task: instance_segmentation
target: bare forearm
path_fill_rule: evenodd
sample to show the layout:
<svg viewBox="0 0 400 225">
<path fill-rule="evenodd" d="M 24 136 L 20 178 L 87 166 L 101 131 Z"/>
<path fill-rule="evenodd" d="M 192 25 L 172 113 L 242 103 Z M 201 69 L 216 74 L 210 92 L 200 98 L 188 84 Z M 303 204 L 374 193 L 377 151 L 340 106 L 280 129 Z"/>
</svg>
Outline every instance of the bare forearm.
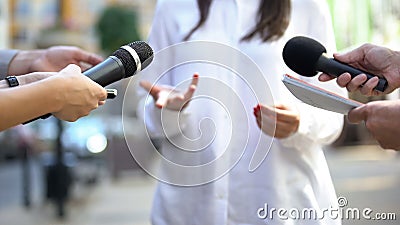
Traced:
<svg viewBox="0 0 400 225">
<path fill-rule="evenodd" d="M 54 75 L 56 75 L 56 73 L 52 72 L 37 72 L 28 74 L 24 75 L 21 75 L 17 77 L 17 78 L 19 85 L 20 86 L 21 86 L 39 81 Z M 9 85 L 7 81 L 5 80 L 0 80 L 0 89 L 7 88 L 9 88 Z"/>
<path fill-rule="evenodd" d="M 9 88 L 9 86 L 6 80 L 1 80 L 0 83 L 0 89 L 7 88 Z"/>
<path fill-rule="evenodd" d="M 1 107 L 0 114 L 0 131 L 22 123 L 43 115 L 57 111 L 60 106 L 61 99 L 58 88 L 57 82 L 49 81 L 45 82 L 41 81 L 21 87 L 0 89 L 0 103 Z"/>
</svg>

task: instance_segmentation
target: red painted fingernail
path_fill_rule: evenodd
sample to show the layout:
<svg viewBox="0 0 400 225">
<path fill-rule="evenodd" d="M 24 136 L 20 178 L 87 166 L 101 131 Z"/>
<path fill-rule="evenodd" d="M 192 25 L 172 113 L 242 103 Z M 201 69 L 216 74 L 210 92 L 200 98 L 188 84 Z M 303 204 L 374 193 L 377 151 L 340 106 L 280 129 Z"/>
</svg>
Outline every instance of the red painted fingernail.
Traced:
<svg viewBox="0 0 400 225">
<path fill-rule="evenodd" d="M 194 78 L 198 78 L 199 76 L 196 72 L 193 76 Z"/>
</svg>

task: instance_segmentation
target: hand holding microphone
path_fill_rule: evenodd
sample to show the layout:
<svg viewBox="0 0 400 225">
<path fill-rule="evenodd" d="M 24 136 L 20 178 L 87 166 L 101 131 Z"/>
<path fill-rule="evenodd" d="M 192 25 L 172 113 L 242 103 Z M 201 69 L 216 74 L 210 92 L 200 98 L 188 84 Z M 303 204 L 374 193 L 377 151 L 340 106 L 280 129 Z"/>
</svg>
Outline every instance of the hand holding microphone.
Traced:
<svg viewBox="0 0 400 225">
<path fill-rule="evenodd" d="M 56 111 L 52 112 L 52 114 L 59 119 L 71 122 L 75 121 L 81 117 L 88 115 L 92 110 L 96 109 L 99 105 L 103 105 L 105 100 L 107 97 L 107 93 L 105 89 L 88 78 L 81 75 L 81 69 L 77 65 L 71 64 L 64 69 L 58 74 L 49 78 L 53 80 L 54 86 L 58 86 L 57 90 L 59 90 L 58 96 L 61 100 L 57 101 Z"/>
<path fill-rule="evenodd" d="M 152 61 L 153 57 L 153 51 L 150 46 L 146 43 L 142 41 L 137 41 L 125 46 L 121 47 L 113 53 L 113 55 L 108 57 L 107 59 L 82 73 L 84 75 L 100 85 L 101 86 L 104 87 L 110 84 L 125 78 L 127 78 L 139 72 L 143 69 L 147 67 Z M 43 116 L 36 118 L 25 123 L 24 124 L 34 121 L 40 118 L 45 119 L 52 115 L 50 113 Z M 67 97 L 69 94 L 75 94 L 73 93 L 65 93 Z M 100 104 L 102 104 L 102 100 L 106 100 L 104 99 L 100 100 Z M 104 93 L 108 94 L 104 89 Z M 112 95 L 116 93 L 108 93 Z"/>
<path fill-rule="evenodd" d="M 325 56 L 326 50 L 320 43 L 310 38 L 298 36 L 293 38 L 286 43 L 283 52 L 283 59 L 288 67 L 300 75 L 309 77 L 314 76 L 319 72 L 326 74 L 319 79 L 323 81 L 333 79 L 330 77 L 339 77 L 341 87 L 342 79 L 348 79 L 349 75 L 355 82 L 351 84 L 358 83 L 357 87 L 364 84 L 364 92 L 369 89 L 372 94 L 372 88 L 378 90 L 373 93 L 378 93 L 377 91 L 381 92 L 380 94 L 386 93 L 393 90 L 391 86 L 387 91 L 388 81 L 384 78 L 380 77 L 355 68 L 356 67 L 372 72 L 376 72 L 382 74 L 382 71 L 376 70 L 371 70 L 367 67 L 361 67 L 349 58 L 348 60 L 341 60 L 341 62 L 335 59 L 329 58 Z M 364 74 L 367 78 L 360 81 L 359 74 Z M 350 63 L 348 65 L 343 63 Z M 390 86 L 392 85 L 389 81 Z"/>
<path fill-rule="evenodd" d="M 400 86 L 400 53 L 387 48 L 369 44 L 364 44 L 358 48 L 343 54 L 334 54 L 335 59 L 366 71 L 373 73 L 382 75 L 388 82 L 388 87 L 384 93 L 389 93 L 391 92 Z M 346 87 L 351 92 L 359 89 L 362 94 L 367 95 L 383 94 L 372 90 L 377 85 L 377 80 L 376 78 L 368 80 L 365 75 L 361 75 L 352 79 L 350 75 L 346 73 L 337 78 L 337 83 L 342 87 Z M 332 79 L 327 74 L 323 74 L 318 78 L 322 81 L 326 81 Z M 359 86 L 363 84 L 363 87 Z"/>
</svg>

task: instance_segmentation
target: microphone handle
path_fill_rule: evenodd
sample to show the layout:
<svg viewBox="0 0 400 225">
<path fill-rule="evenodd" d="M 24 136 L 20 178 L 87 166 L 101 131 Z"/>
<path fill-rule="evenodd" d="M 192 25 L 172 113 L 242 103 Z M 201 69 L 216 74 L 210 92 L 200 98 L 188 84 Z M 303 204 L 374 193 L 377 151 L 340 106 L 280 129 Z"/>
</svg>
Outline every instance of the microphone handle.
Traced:
<svg viewBox="0 0 400 225">
<path fill-rule="evenodd" d="M 108 58 L 99 64 L 83 72 L 84 75 L 88 77 L 92 80 L 104 87 L 110 84 L 125 78 L 125 70 L 121 60 L 114 56 L 109 56 Z"/>
<path fill-rule="evenodd" d="M 367 80 L 368 80 L 374 77 L 378 77 L 378 76 L 363 71 L 342 63 L 332 58 L 328 58 L 323 55 L 319 58 L 317 65 L 317 71 L 320 71 L 330 75 L 333 76 L 337 77 L 346 72 L 350 74 L 353 79 L 356 75 L 364 74 L 367 76 Z M 388 85 L 387 81 L 385 78 L 379 77 L 379 82 L 378 83 L 376 87 L 374 89 L 381 92 L 384 92 Z"/>
<path fill-rule="evenodd" d="M 120 80 L 124 78 L 125 76 L 125 70 L 121 60 L 114 56 L 109 56 L 108 58 L 99 64 L 83 72 L 84 75 L 88 77 L 92 80 L 104 87 L 110 84 Z M 53 114 L 49 113 L 48 114 L 38 117 L 23 123 L 24 125 L 30 123 L 39 119 L 46 119 L 48 118 Z"/>
</svg>

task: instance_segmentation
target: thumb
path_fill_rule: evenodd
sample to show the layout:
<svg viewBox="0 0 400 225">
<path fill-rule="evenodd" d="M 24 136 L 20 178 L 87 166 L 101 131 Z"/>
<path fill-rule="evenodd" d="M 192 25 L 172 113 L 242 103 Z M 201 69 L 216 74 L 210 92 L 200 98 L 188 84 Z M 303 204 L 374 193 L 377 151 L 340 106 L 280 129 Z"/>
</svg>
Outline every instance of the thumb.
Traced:
<svg viewBox="0 0 400 225">
<path fill-rule="evenodd" d="M 364 105 L 349 111 L 348 115 L 348 119 L 350 123 L 359 123 L 366 120 L 367 118 L 367 114 L 366 105 Z"/>
<path fill-rule="evenodd" d="M 362 46 L 345 53 L 336 53 L 333 55 L 335 59 L 344 63 L 354 63 L 362 61 L 364 59 L 366 52 L 368 52 L 370 48 L 371 50 L 372 45 L 368 44 L 366 44 L 362 45 Z"/>
</svg>

